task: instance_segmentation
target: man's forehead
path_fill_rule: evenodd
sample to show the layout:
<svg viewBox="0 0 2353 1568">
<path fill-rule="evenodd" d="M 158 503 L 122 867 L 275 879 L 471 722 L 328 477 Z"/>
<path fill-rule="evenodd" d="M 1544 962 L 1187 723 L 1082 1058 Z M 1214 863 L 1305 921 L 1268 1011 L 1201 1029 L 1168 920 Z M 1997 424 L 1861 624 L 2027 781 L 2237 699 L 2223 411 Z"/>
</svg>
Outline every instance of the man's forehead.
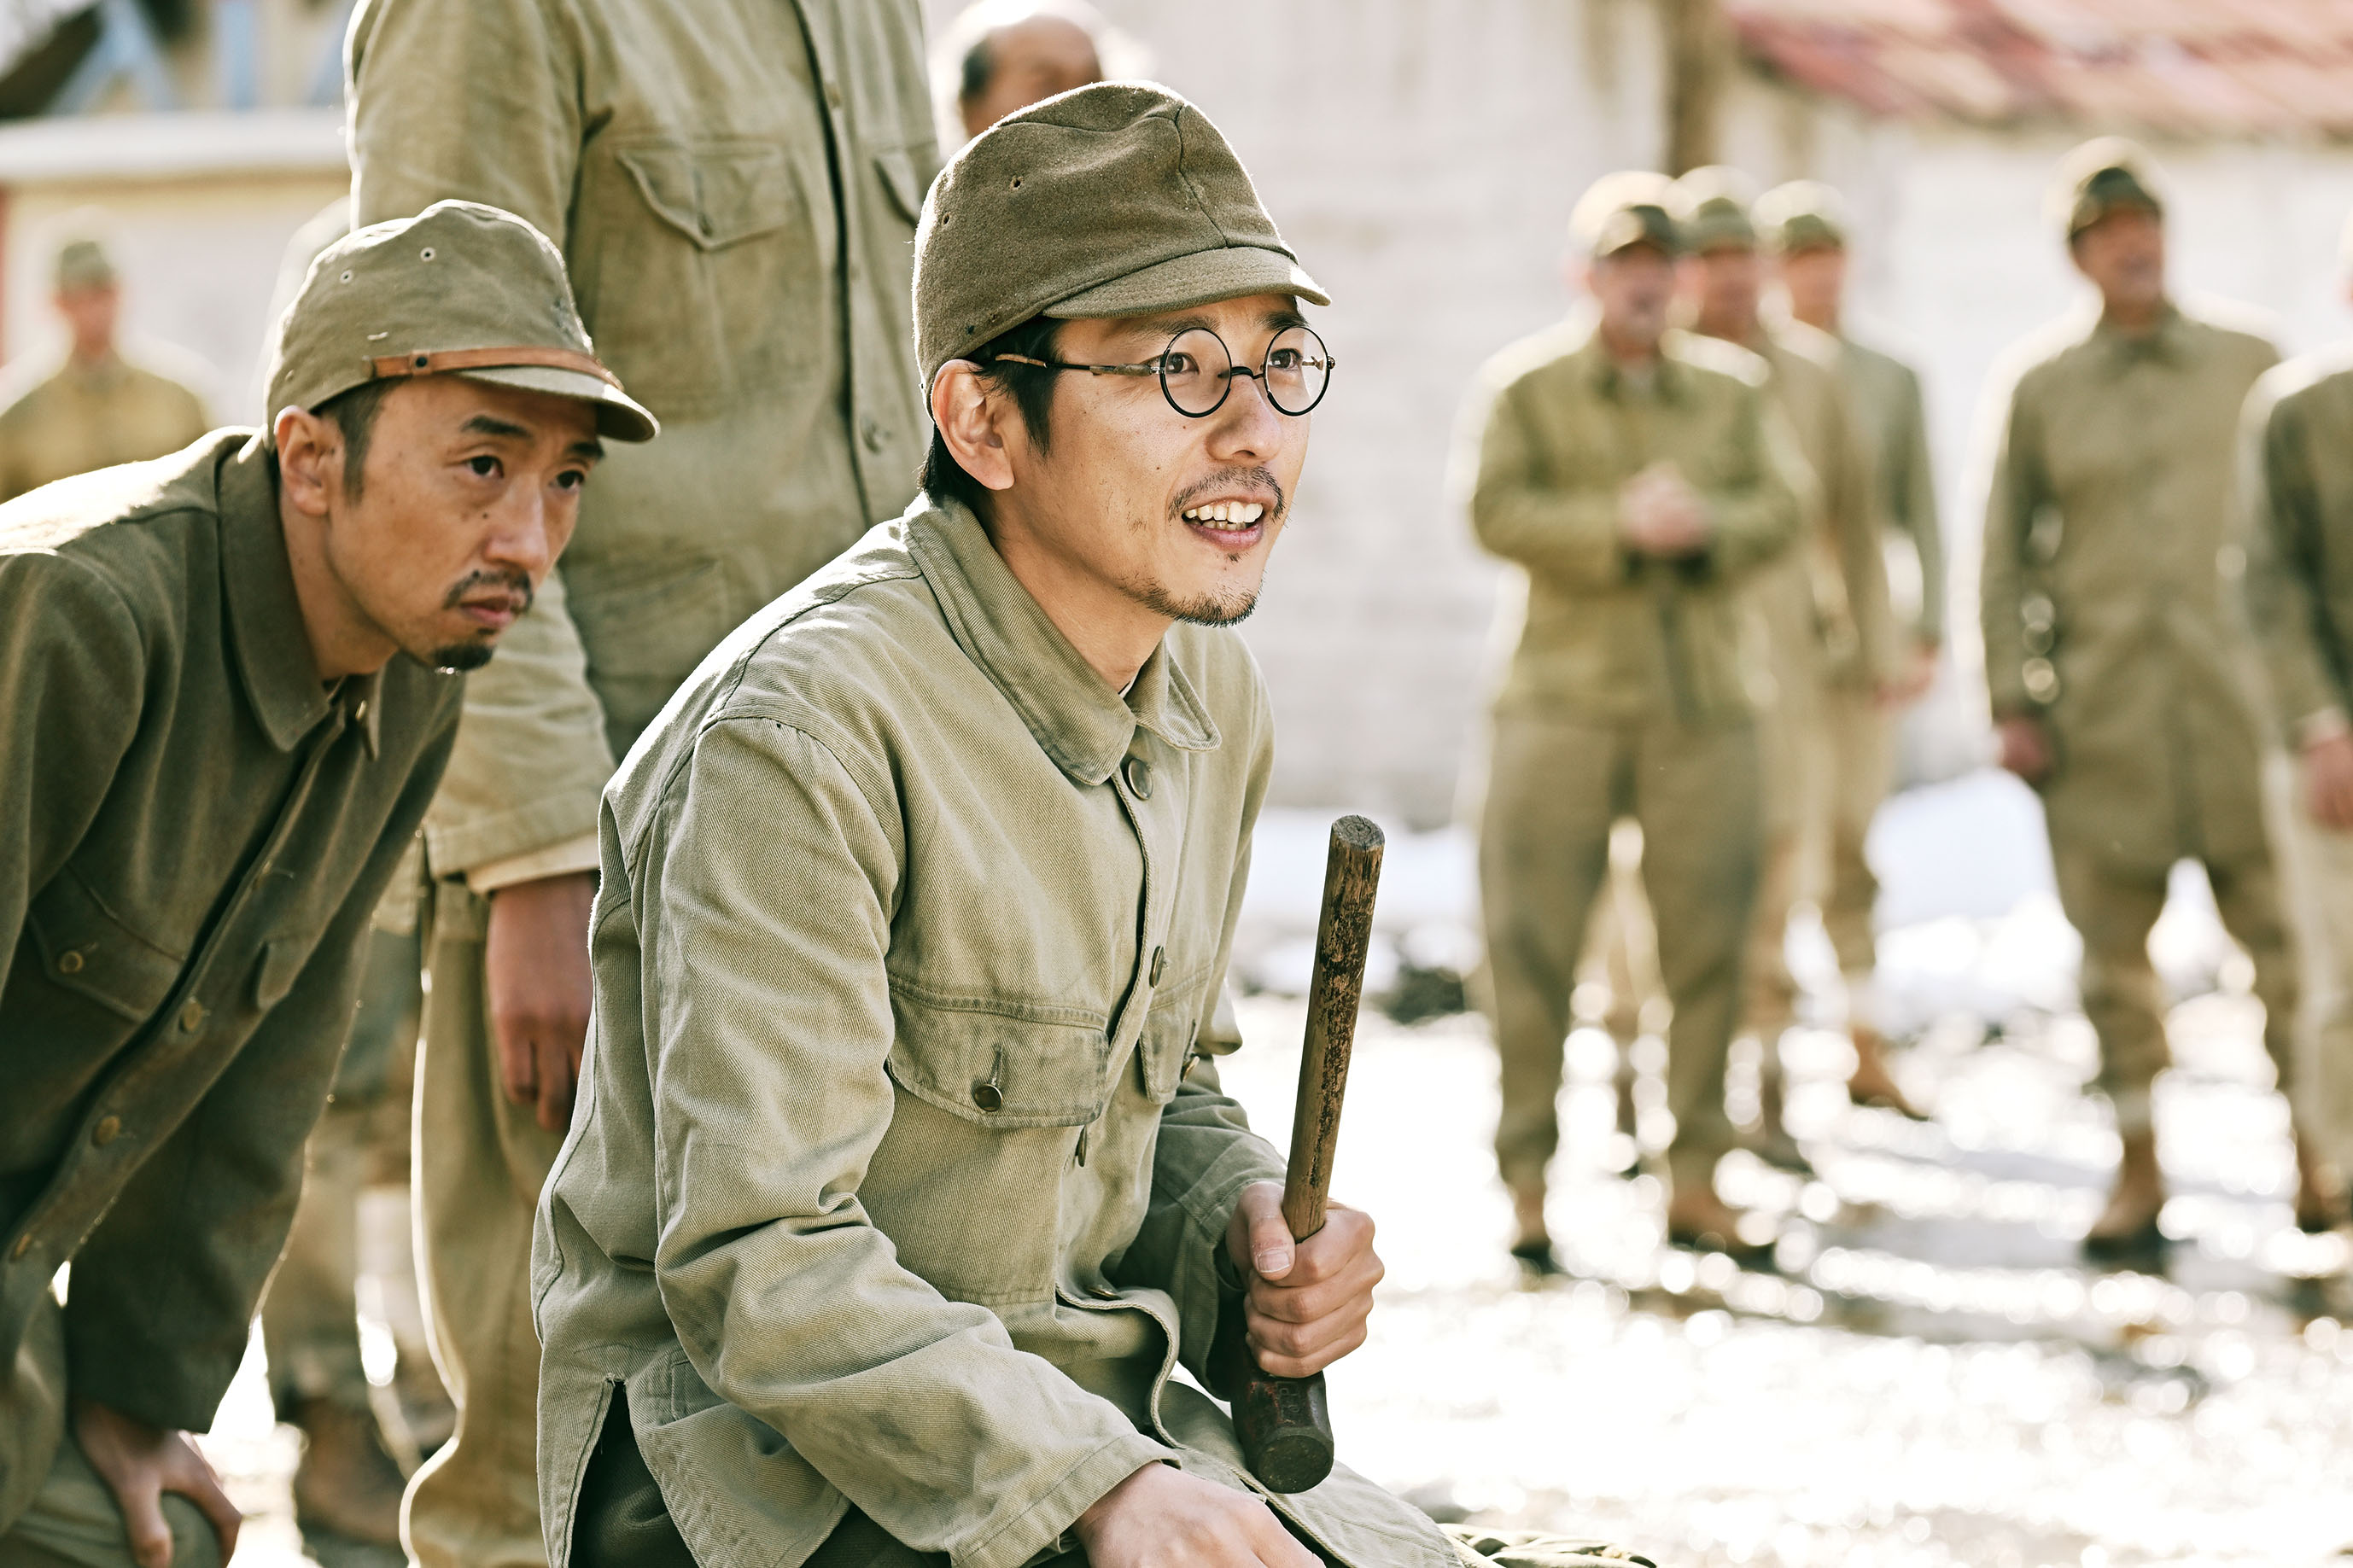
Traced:
<svg viewBox="0 0 2353 1568">
<path fill-rule="evenodd" d="M 456 425 L 464 434 L 520 441 L 553 437 L 566 439 L 570 446 L 602 452 L 596 437 L 596 416 L 591 405 L 580 399 L 532 389 L 501 385 L 461 374 L 448 374 L 417 378 L 395 390 L 396 395 L 411 387 L 435 399 L 438 418 Z"/>
<path fill-rule="evenodd" d="M 1190 328 L 1231 329 L 1247 325 L 1272 331 L 1307 324 L 1293 296 L 1269 294 L 1218 301 L 1140 316 L 1102 319 L 1111 334 L 1117 337 L 1164 338 Z"/>
</svg>

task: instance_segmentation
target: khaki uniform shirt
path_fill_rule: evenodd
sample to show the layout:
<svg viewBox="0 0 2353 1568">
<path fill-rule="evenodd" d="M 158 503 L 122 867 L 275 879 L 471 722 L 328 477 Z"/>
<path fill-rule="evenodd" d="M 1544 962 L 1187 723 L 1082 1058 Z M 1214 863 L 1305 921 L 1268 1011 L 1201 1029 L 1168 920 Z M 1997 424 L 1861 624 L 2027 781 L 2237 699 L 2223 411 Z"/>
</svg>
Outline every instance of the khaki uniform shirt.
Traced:
<svg viewBox="0 0 2353 1568">
<path fill-rule="evenodd" d="M 1840 367 L 1875 482 L 1877 516 L 1882 529 L 1907 539 L 1917 563 L 1918 605 L 1911 608 L 1909 630 L 1916 642 L 1941 645 L 1946 632 L 1947 574 L 1925 416 L 1925 404 L 1919 374 L 1908 364 L 1852 338 L 1838 338 Z"/>
<path fill-rule="evenodd" d="M 1981 614 L 1990 699 L 1995 715 L 2042 713 L 2058 747 L 2055 771 L 2042 789 L 2052 834 L 2125 866 L 2156 869 L 2187 855 L 2230 860 L 2264 848 L 2259 782 L 2261 742 L 2248 637 L 2238 616 L 2233 487 L 2239 420 L 2250 389 L 2278 356 L 2263 339 L 2171 310 L 2155 333 L 2133 340 L 2101 323 L 2072 321 L 2024 346 L 1988 496 Z"/>
<path fill-rule="evenodd" d="M 579 1109 L 543 1201 L 533 1262 L 541 1378 L 541 1502 L 556 1568 L 564 1568 L 578 1479 L 617 1382 L 640 1449 L 687 1543 L 706 1568 L 799 1564 L 854 1504 L 902 1542 L 967 1568 L 1017 1568 L 1058 1542 L 1083 1509 L 1141 1465 L 1166 1458 L 1230 1487 L 1247 1486 L 1225 1413 L 1170 1375 L 1203 1364 L 1226 1290 L 1216 1258 L 1240 1188 L 1283 1169 L 1197 1054 L 1215 1011 L 1271 758 L 1271 717 L 1257 668 L 1233 633 L 1177 626 L 1121 697 L 1089 668 L 1005 567 L 970 512 L 921 502 L 730 637 L 624 764 L 606 799 L 592 946 L 597 997 Z M 1343 1469 L 1310 1494 L 1270 1501 L 1346 1564 L 1457 1565 L 1451 1546 L 1419 1512 Z"/>
<path fill-rule="evenodd" d="M 1741 582 L 1787 547 L 1799 530 L 1799 503 L 1789 479 L 1799 461 L 1766 411 L 1763 365 L 1746 351 L 1702 338 L 1670 332 L 1647 385 L 1625 375 L 1600 345 L 1588 321 L 1574 321 L 1507 349 L 1482 370 L 1461 425 L 1453 473 L 1478 541 L 1525 571 L 1525 611 L 1498 700 L 1499 710 L 1560 713 L 1593 721 L 1717 721 L 1745 717 L 1751 710 L 1742 666 Z M 1673 563 L 1629 553 L 1620 535 L 1620 489 L 1642 468 L 1670 460 L 1705 500 L 1715 528 L 1713 546 L 1697 557 Z"/>
<path fill-rule="evenodd" d="M 248 431 L 229 430 L 173 458 L 63 482 L 0 509 L 0 1531 L 47 1476 L 66 1388 L 165 1427 L 206 1429 L 245 1352 L 253 1308 L 287 1234 L 301 1177 L 303 1142 L 322 1108 L 355 1005 L 360 942 L 375 903 L 423 815 L 455 734 L 461 682 L 404 660 L 328 690 L 316 676 L 286 555 L 270 461 Z M 48 1282 L 66 1261 L 74 1265 L 61 1335 Z"/>
<path fill-rule="evenodd" d="M 614 762 L 698 662 L 733 626 L 906 505 L 928 435 L 909 319 L 914 220 L 937 161 L 916 4 L 901 0 L 364 0 L 350 35 L 354 218 L 361 225 L 413 213 L 445 196 L 486 201 L 524 216 L 559 244 L 599 355 L 665 426 L 657 442 L 612 450 L 597 472 L 552 591 L 509 633 L 500 659 L 470 681 L 465 735 L 427 829 L 428 858 L 443 876 L 594 836 L 597 798 Z"/>
<path fill-rule="evenodd" d="M 0 411 L 0 501 L 12 499 L 55 480 L 111 466 L 161 458 L 190 445 L 211 427 L 201 397 L 181 384 L 115 355 L 90 366 L 71 360 Z"/>
<path fill-rule="evenodd" d="M 2344 727 L 2353 710 L 2353 349 L 2340 348 L 2285 363 L 2264 376 L 2249 400 L 2243 425 L 2243 468 L 2248 523 L 2246 593 L 2251 621 L 2266 663 L 2272 710 L 2289 746 Z"/>
<path fill-rule="evenodd" d="M 1784 699 L 1802 704 L 1825 685 L 1870 688 L 1894 668 L 1891 616 L 1874 475 L 1866 434 L 1855 416 L 1841 371 L 1838 341 L 1801 322 L 1779 322 L 1749 346 L 1768 366 L 1767 390 L 1794 436 L 1810 482 L 1800 487 L 1808 520 L 1793 548 L 1758 572 L 1748 592 L 1776 682 L 1799 687 Z"/>
</svg>

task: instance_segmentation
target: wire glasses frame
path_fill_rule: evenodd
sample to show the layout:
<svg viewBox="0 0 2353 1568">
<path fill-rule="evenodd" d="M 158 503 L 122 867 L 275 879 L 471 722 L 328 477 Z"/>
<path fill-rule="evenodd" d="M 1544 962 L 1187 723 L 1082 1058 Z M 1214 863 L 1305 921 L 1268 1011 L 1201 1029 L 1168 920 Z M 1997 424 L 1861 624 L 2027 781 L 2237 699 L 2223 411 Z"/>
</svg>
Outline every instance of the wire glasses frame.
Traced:
<svg viewBox="0 0 2353 1568">
<path fill-rule="evenodd" d="M 1309 328 L 1294 324 L 1277 332 L 1256 371 L 1234 363 L 1229 349 L 1214 331 L 1195 327 L 1177 332 L 1159 355 L 1138 363 L 1103 364 L 1045 361 L 1026 355 L 1001 353 L 990 356 L 994 362 L 1018 363 L 1056 372 L 1071 371 L 1130 376 L 1155 375 L 1169 406 L 1188 418 L 1204 418 L 1217 412 L 1230 395 L 1236 376 L 1256 377 L 1271 405 L 1286 416 L 1303 416 L 1318 405 L 1328 387 L 1335 362 L 1320 337 Z"/>
</svg>

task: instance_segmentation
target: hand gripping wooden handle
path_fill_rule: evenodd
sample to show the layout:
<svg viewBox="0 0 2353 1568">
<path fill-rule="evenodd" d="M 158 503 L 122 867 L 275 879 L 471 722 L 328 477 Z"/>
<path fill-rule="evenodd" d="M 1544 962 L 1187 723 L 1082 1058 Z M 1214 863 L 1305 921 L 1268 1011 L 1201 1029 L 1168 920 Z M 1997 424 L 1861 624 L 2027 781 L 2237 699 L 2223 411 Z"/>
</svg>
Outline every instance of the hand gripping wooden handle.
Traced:
<svg viewBox="0 0 2353 1568">
<path fill-rule="evenodd" d="M 1361 998 L 1384 837 L 1379 828 L 1361 816 L 1340 818 L 1332 828 L 1282 1211 L 1294 1239 L 1303 1241 L 1324 1226 L 1344 1094 Z M 1272 1378 L 1259 1370 L 1242 1338 L 1237 1313 L 1224 1350 L 1232 1413 L 1243 1454 L 1251 1471 L 1273 1492 L 1292 1493 L 1310 1489 L 1327 1477 L 1334 1460 L 1334 1441 L 1323 1374 L 1302 1379 Z"/>
</svg>

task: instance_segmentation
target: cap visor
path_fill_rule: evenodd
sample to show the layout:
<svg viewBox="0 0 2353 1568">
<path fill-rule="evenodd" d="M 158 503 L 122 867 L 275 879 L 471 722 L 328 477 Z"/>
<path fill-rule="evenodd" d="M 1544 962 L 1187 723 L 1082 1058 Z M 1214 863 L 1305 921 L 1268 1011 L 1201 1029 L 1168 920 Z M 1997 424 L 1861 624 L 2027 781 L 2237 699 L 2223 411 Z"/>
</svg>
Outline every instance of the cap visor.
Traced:
<svg viewBox="0 0 2353 1568">
<path fill-rule="evenodd" d="M 469 369 L 453 373 L 470 379 L 580 400 L 594 405 L 598 435 L 608 438 L 631 443 L 648 441 L 659 433 L 659 424 L 649 411 L 614 385 L 584 373 L 546 366 L 501 366 Z"/>
<path fill-rule="evenodd" d="M 1253 247 L 1229 247 L 1193 253 L 1161 262 L 1084 290 L 1047 307 L 1042 313 L 1052 318 L 1103 318 L 1142 315 L 1259 294 L 1290 294 L 1323 307 L 1331 300 L 1293 260 L 1279 252 Z"/>
</svg>

